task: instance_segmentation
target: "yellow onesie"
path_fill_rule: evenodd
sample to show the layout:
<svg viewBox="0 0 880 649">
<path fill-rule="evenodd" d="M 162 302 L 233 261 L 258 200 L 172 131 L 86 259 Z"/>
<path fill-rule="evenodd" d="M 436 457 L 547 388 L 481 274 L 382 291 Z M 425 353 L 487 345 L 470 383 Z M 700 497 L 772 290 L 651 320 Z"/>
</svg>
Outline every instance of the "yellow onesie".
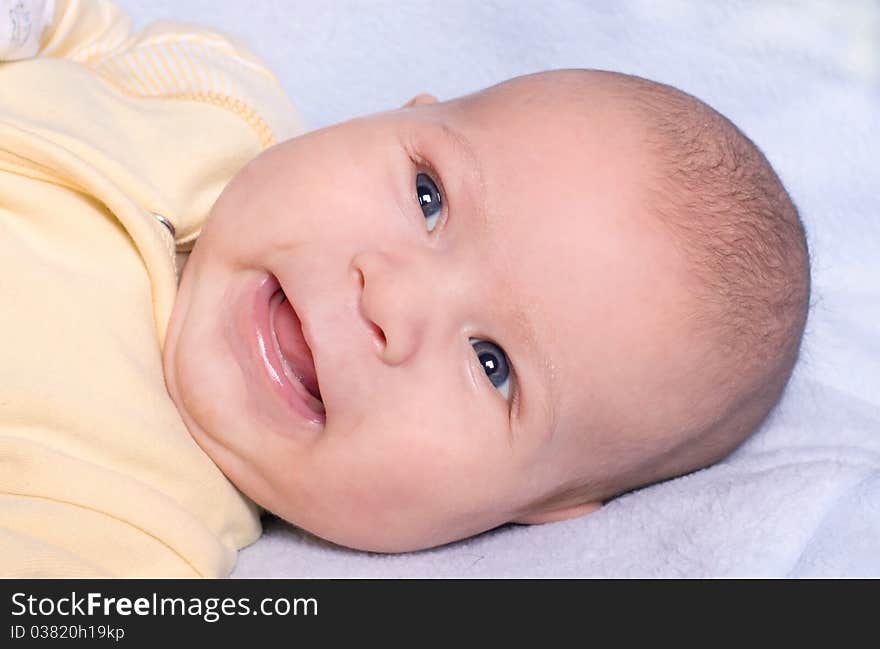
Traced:
<svg viewBox="0 0 880 649">
<path fill-rule="evenodd" d="M 273 75 L 255 57 L 230 38 L 189 26 L 158 23 L 133 36 L 128 18 L 107 1 L 57 0 L 35 57 L 0 64 L 0 577 L 129 577 L 226 576 L 233 567 L 237 549 L 255 541 L 260 532 L 257 508 L 237 491 L 193 441 L 165 390 L 160 353 L 177 286 L 173 253 L 191 247 L 216 197 L 237 170 L 271 144 L 303 132 L 298 116 Z"/>
</svg>

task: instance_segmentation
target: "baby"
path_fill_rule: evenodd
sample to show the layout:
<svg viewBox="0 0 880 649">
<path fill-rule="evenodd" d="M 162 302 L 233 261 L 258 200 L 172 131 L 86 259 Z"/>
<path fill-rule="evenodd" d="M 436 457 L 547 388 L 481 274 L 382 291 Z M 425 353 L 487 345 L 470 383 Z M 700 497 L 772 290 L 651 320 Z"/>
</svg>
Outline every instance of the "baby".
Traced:
<svg viewBox="0 0 880 649">
<path fill-rule="evenodd" d="M 670 87 L 621 74 L 573 69 L 527 76 L 442 104 L 424 94 L 397 110 L 328 128 L 278 145 L 248 164 L 221 195 L 184 271 L 164 353 L 167 385 L 190 431 L 231 480 L 263 507 L 316 534 L 344 545 L 379 551 L 415 550 L 459 539 L 507 522 L 542 523 L 587 514 L 616 494 L 709 465 L 725 456 L 761 423 L 782 392 L 798 352 L 808 297 L 807 252 L 797 213 L 765 158 L 732 124 L 702 103 Z"/>
<path fill-rule="evenodd" d="M 732 123 L 702 102 L 674 88 L 625 74 L 587 70 L 561 70 L 520 77 L 464 97 L 442 102 L 422 94 L 401 108 L 264 145 L 214 187 L 209 217 L 184 225 L 165 214 L 155 221 L 175 234 L 179 252 L 191 246 L 166 328 L 152 288 L 165 385 L 181 421 L 198 446 L 248 499 L 299 527 L 340 545 L 380 552 L 410 551 L 454 541 L 509 522 L 529 524 L 557 521 L 594 512 L 615 495 L 711 465 L 727 455 L 756 430 L 780 398 L 798 356 L 811 291 L 808 249 L 796 209 L 764 155 Z M 225 544 L 240 547 L 255 536 L 254 531 L 226 535 Z M 215 519 L 205 527 L 220 538 L 232 527 Z M 231 497 L 232 516 L 251 516 Z M 231 565 L 220 561 L 212 572 L 223 575 Z"/>
</svg>

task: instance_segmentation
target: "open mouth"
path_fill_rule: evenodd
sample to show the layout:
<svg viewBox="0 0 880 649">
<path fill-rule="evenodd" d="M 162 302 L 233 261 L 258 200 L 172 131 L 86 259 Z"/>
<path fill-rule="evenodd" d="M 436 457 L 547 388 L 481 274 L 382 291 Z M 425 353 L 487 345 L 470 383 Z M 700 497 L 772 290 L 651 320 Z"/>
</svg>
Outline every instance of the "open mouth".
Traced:
<svg viewBox="0 0 880 649">
<path fill-rule="evenodd" d="M 296 390 L 304 400 L 309 409 L 320 415 L 324 415 L 324 407 L 321 397 L 314 360 L 310 349 L 304 338 L 301 321 L 283 290 L 279 287 L 269 300 L 269 327 L 275 351 L 279 357 L 284 374 L 294 387 L 301 385 L 305 390 Z"/>
</svg>

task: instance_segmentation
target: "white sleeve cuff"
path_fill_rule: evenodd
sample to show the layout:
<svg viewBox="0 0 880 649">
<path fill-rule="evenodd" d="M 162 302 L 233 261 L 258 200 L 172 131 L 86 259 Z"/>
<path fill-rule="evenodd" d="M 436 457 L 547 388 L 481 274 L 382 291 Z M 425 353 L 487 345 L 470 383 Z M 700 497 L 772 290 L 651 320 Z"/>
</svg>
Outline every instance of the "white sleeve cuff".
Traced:
<svg viewBox="0 0 880 649">
<path fill-rule="evenodd" d="M 55 9 L 55 0 L 0 0 L 0 61 L 8 61 L 28 58 L 36 56 L 40 49 L 41 37 L 45 29 L 51 25 L 54 17 Z"/>
</svg>

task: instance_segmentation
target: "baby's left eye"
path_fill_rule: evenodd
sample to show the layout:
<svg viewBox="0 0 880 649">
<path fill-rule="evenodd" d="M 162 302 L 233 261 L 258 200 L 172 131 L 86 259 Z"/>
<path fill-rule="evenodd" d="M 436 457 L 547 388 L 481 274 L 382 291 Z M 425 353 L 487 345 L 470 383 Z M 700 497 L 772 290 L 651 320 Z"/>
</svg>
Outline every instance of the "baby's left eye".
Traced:
<svg viewBox="0 0 880 649">
<path fill-rule="evenodd" d="M 505 399 L 509 399 L 510 387 L 510 366 L 505 353 L 500 347 L 489 341 L 476 339 L 471 339 L 471 343 L 480 363 L 491 383 L 502 395 Z"/>
<path fill-rule="evenodd" d="M 420 206 L 424 215 L 428 232 L 431 232 L 436 226 L 441 212 L 442 204 L 442 200 L 440 192 L 435 182 L 428 174 L 422 173 L 418 173 L 416 177 L 416 192 Z"/>
</svg>

